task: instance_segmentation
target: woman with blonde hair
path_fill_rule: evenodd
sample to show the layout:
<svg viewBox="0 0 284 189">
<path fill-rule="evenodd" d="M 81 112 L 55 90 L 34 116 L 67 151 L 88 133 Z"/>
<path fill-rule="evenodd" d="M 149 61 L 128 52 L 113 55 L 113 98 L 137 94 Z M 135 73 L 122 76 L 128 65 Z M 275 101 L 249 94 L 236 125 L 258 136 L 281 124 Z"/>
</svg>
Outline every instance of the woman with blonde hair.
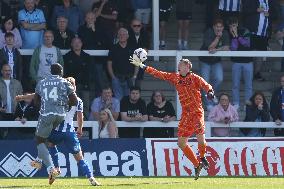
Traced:
<svg viewBox="0 0 284 189">
<path fill-rule="evenodd" d="M 118 138 L 118 131 L 115 120 L 114 119 L 111 112 L 108 108 L 101 110 L 99 116 L 98 125 L 99 123 L 99 138 Z"/>
</svg>

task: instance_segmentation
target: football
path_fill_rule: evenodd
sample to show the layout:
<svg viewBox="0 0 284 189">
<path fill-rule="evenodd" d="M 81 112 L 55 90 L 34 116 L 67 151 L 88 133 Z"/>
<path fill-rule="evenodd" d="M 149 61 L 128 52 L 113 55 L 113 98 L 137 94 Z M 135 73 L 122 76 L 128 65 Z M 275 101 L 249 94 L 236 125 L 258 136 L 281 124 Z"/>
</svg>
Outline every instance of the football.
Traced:
<svg viewBox="0 0 284 189">
<path fill-rule="evenodd" d="M 142 48 L 139 48 L 134 51 L 134 55 L 135 55 L 139 58 L 141 62 L 144 62 L 147 58 L 147 51 L 146 50 Z"/>
</svg>

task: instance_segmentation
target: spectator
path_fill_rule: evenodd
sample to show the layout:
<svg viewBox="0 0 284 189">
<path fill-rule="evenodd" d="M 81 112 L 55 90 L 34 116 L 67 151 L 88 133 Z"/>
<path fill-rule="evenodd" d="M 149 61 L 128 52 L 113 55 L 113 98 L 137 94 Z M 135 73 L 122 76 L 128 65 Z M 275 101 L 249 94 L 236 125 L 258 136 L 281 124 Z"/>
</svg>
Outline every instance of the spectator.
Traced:
<svg viewBox="0 0 284 189">
<path fill-rule="evenodd" d="M 46 77 L 51 75 L 50 70 L 50 66 L 53 64 L 58 63 L 62 65 L 64 64 L 62 55 L 60 49 L 54 46 L 53 47 L 54 36 L 52 31 L 48 30 L 47 29 L 44 33 L 44 44 L 36 48 L 33 53 L 30 65 L 30 75 L 34 82 L 37 82 L 42 79 L 46 78 Z"/>
<path fill-rule="evenodd" d="M 98 27 L 104 31 L 107 37 L 107 44 L 114 44 L 116 31 L 116 24 L 118 13 L 117 9 L 115 5 L 112 1 L 104 0 L 99 0 L 98 2 L 94 3 L 92 7 L 92 11 L 94 12 L 97 19 L 97 27 Z"/>
<path fill-rule="evenodd" d="M 83 43 L 83 49 L 98 50 L 104 50 L 111 46 L 111 44 L 107 44 L 107 38 L 103 30 L 102 30 L 98 27 L 96 27 L 96 18 L 94 13 L 90 11 L 86 14 L 85 19 L 85 24 L 79 27 L 78 34 L 81 39 Z M 95 89 L 95 96 L 98 96 L 101 92 L 104 78 L 105 80 L 106 78 L 106 70 L 104 66 L 106 65 L 106 57 L 98 56 L 94 57 L 93 56 L 94 64 L 94 68 L 95 74 L 91 74 L 91 80 L 94 80 L 96 85 L 93 87 L 92 83 L 91 82 L 91 87 L 96 88 Z"/>
<path fill-rule="evenodd" d="M 2 76 L 0 80 L 0 88 L 1 106 L 0 110 L 1 120 L 4 121 L 12 121 L 16 118 L 14 118 L 14 113 L 16 108 L 16 104 L 15 100 L 14 100 L 17 95 L 22 95 L 23 91 L 21 83 L 17 80 L 12 78 L 11 75 L 12 70 L 9 64 L 4 64 L 3 66 L 2 64 L 1 72 Z M 0 131 L 0 137 L 5 138 L 7 134 L 7 128 L 1 128 Z"/>
<path fill-rule="evenodd" d="M 9 132 L 9 134 L 8 138 L 11 139 L 31 139 L 35 136 L 34 135 L 36 129 L 34 128 L 30 128 L 26 125 L 26 121 L 36 121 L 38 120 L 39 112 L 38 108 L 35 105 L 32 99 L 30 98 L 28 98 L 24 100 L 17 103 L 17 104 L 14 116 L 15 117 L 15 121 L 19 121 L 23 124 L 23 128 L 13 128 L 13 133 Z M 25 93 L 23 94 L 27 94 L 29 93 Z"/>
<path fill-rule="evenodd" d="M 92 74 L 94 70 L 93 65 L 93 60 L 91 56 L 83 51 L 82 49 L 82 45 L 83 45 L 81 40 L 79 37 L 75 37 L 72 41 L 71 46 L 71 51 L 70 51 L 64 56 L 64 60 L 65 64 L 64 63 L 65 76 L 70 77 L 74 77 L 77 82 L 77 93 L 84 103 L 84 109 L 85 117 L 86 119 L 88 114 L 89 116 L 90 98 L 92 92 L 93 92 L 90 87 L 91 82 L 95 82 L 95 84 L 97 84 L 98 80 L 91 81 L 91 74 Z"/>
<path fill-rule="evenodd" d="M 22 44 L 22 41 L 21 36 L 19 31 L 15 26 L 15 24 L 12 18 L 13 17 L 5 17 L 4 21 L 3 19 L 3 24 L 1 29 L 0 32 L 0 48 L 3 48 L 6 44 L 5 38 L 5 34 L 9 32 L 13 33 L 14 37 L 14 47 L 17 48 L 21 48 Z"/>
<path fill-rule="evenodd" d="M 228 30 L 229 18 L 233 17 L 235 18 L 239 18 L 241 9 L 241 0 L 219 0 L 219 12 L 220 18 L 222 18 L 224 22 L 226 30 L 227 28 Z"/>
<path fill-rule="evenodd" d="M 250 101 L 252 102 L 246 106 L 246 111 L 245 122 L 269 122 L 270 119 L 269 110 L 268 104 L 263 93 L 261 92 L 255 92 L 251 98 Z M 261 128 L 240 128 L 241 133 L 240 134 L 244 136 L 251 137 L 261 137 L 265 136 L 266 129 L 265 128 L 259 129 Z"/>
<path fill-rule="evenodd" d="M 134 49 L 129 46 L 128 41 L 128 36 L 129 38 L 128 31 L 124 28 L 120 28 L 118 32 L 118 38 L 119 42 L 112 47 L 109 52 L 107 65 L 108 73 L 110 76 L 112 80 L 112 86 L 114 93 L 115 97 L 121 100 L 123 96 L 127 96 L 129 93 L 129 88 L 133 86 L 134 82 L 133 81 L 137 78 L 138 68 L 129 63 L 129 57 L 132 56 Z"/>
<path fill-rule="evenodd" d="M 50 28 L 50 21 L 52 14 L 52 12 L 57 0 L 35 0 L 35 4 L 36 8 L 37 8 L 43 11 L 44 15 L 45 18 L 47 22 L 48 28 Z"/>
<path fill-rule="evenodd" d="M 91 106 L 91 112 L 92 120 L 99 120 L 99 115 L 101 110 L 106 109 L 106 108 L 110 110 L 115 121 L 116 120 L 117 120 L 119 116 L 120 108 L 120 102 L 117 98 L 113 97 L 112 88 L 107 86 L 102 89 L 102 94 L 101 96 L 94 99 Z"/>
<path fill-rule="evenodd" d="M 165 50 L 166 48 L 166 42 L 165 44 L 166 36 L 166 25 L 169 19 L 173 4 L 173 0 L 159 0 L 159 9 L 160 33 L 160 43 L 159 47 L 161 50 Z"/>
<path fill-rule="evenodd" d="M 130 28 L 129 31 L 129 35 L 128 44 L 135 49 L 140 48 L 146 49 L 146 50 L 150 48 L 150 39 L 148 33 L 142 28 L 142 24 L 140 20 L 134 19 L 131 22 Z M 140 68 L 139 69 L 136 80 L 135 81 L 135 86 L 141 88 L 141 83 L 144 77 L 144 70 Z"/>
<path fill-rule="evenodd" d="M 231 59 L 233 63 L 232 68 L 232 91 L 233 103 L 237 110 L 238 108 L 239 110 L 240 102 L 240 87 L 241 77 L 243 73 L 243 77 L 245 89 L 245 103 L 249 102 L 249 100 L 252 95 L 253 85 L 252 87 L 253 81 L 253 58 L 251 57 L 232 57 Z M 229 29 L 231 40 L 231 50 L 234 51 L 249 51 L 250 49 L 250 35 L 249 31 L 245 28 L 241 27 L 239 27 L 239 23 L 237 18 L 232 18 L 230 19 L 229 20 Z"/>
<path fill-rule="evenodd" d="M 107 44 L 107 41 L 105 33 L 104 34 L 105 31 L 101 29 L 102 28 L 96 26 L 96 18 L 95 13 L 91 12 L 87 12 L 85 18 L 85 24 L 79 27 L 78 34 L 81 39 L 82 39 L 83 45 L 83 49 L 96 50 L 103 50 L 108 48 L 106 47 L 110 47 L 111 44 Z"/>
<path fill-rule="evenodd" d="M 238 121 L 239 118 L 238 113 L 234 106 L 231 105 L 228 94 L 222 93 L 219 97 L 219 104 L 213 107 L 208 116 L 208 121 L 209 121 L 226 124 L 227 125 L 231 123 L 231 122 L 235 122 Z M 212 130 L 213 136 L 220 137 L 226 137 L 230 136 L 230 128 L 228 127 L 224 128 L 224 127 L 219 128 L 217 127 L 213 127 Z"/>
<path fill-rule="evenodd" d="M 71 47 L 71 41 L 75 36 L 73 32 L 71 30 L 67 29 L 68 19 L 63 16 L 59 16 L 57 19 L 57 28 L 54 32 L 54 45 L 59 48 L 62 49 L 70 49 Z"/>
<path fill-rule="evenodd" d="M 19 11 L 18 16 L 18 20 L 20 24 L 20 29 L 22 40 L 22 48 L 27 49 L 34 49 L 38 46 L 42 44 L 44 29 L 46 29 L 46 21 L 42 10 L 35 8 L 35 1 L 33 0 L 24 0 L 24 4 L 25 8 Z"/>
<path fill-rule="evenodd" d="M 14 47 L 14 34 L 10 32 L 9 32 L 5 34 L 5 44 L 6 44 L 0 51 L 0 66 L 1 68 L 3 64 L 9 64 L 11 68 L 12 71 L 11 76 L 13 79 L 17 79 L 18 81 L 22 81 L 23 72 L 22 65 L 22 58 L 20 53 L 18 49 Z"/>
<path fill-rule="evenodd" d="M 79 26 L 83 24 L 83 15 L 81 11 L 78 6 L 73 3 L 72 0 L 61 0 L 63 1 L 63 5 L 61 5 L 55 6 L 53 12 L 51 22 L 53 28 L 57 28 L 56 27 L 57 18 L 60 16 L 63 16 L 68 19 L 68 24 L 67 28 L 76 34 L 78 30 Z"/>
<path fill-rule="evenodd" d="M 135 49 L 139 48 L 148 49 L 150 48 L 150 40 L 149 35 L 146 30 L 142 28 L 142 24 L 140 20 L 134 19 L 131 22 L 130 27 L 128 31 L 129 31 L 129 37 L 128 41 L 129 45 L 135 48 Z"/>
<path fill-rule="evenodd" d="M 189 25 L 190 21 L 192 18 L 192 12 L 193 0 L 176 0 L 176 15 L 178 22 L 178 50 L 188 50 L 188 45 L 189 29 Z"/>
<path fill-rule="evenodd" d="M 131 2 L 131 0 L 115 0 L 117 9 L 118 10 L 117 21 L 117 26 L 118 28 L 123 27 L 127 27 L 131 21 L 134 17 L 134 11 Z"/>
<path fill-rule="evenodd" d="M 121 119 L 122 121 L 133 122 L 144 122 L 148 120 L 146 105 L 145 101 L 140 98 L 140 88 L 135 87 L 131 87 L 130 91 L 130 95 L 123 98 L 120 103 L 120 113 Z M 119 134 L 120 138 L 139 138 L 140 136 L 140 128 L 138 127 L 132 127 L 134 128 L 126 127 L 122 127 L 124 128 L 119 128 Z"/>
<path fill-rule="evenodd" d="M 89 12 L 91 8 L 94 3 L 100 1 L 98 0 L 77 0 L 77 3 L 80 9 L 81 10 L 82 10 L 84 16 L 85 14 L 86 16 L 87 12 Z"/>
<path fill-rule="evenodd" d="M 263 51 L 267 51 L 268 45 L 268 39 L 270 34 L 269 33 L 271 29 L 271 25 L 272 19 L 274 19 L 275 12 L 277 12 L 275 9 L 274 1 L 262 0 L 264 1 L 254 0 L 251 0 L 247 1 L 242 1 L 242 10 L 244 18 L 244 26 L 249 29 L 250 32 L 252 33 L 251 38 L 251 46 L 252 50 Z M 263 58 L 257 58 L 255 62 L 254 73 L 255 71 L 254 79 L 258 80 L 259 81 L 263 81 L 265 80 L 260 73 L 263 61 Z"/>
<path fill-rule="evenodd" d="M 147 105 L 147 112 L 150 121 L 160 121 L 166 123 L 177 120 L 176 119 L 176 114 L 173 106 L 171 102 L 167 100 L 161 91 L 154 91 L 151 98 L 151 102 Z M 156 127 L 150 128 L 152 127 L 148 127 L 143 129 L 143 137 L 146 138 L 173 138 L 174 136 L 174 128 L 167 128 L 159 127 L 161 128 Z"/>
<path fill-rule="evenodd" d="M 6 3 L 5 0 L 1 0 L 3 1 L 0 1 L 0 6 L 1 6 L 0 10 L 2 19 L 7 17 L 11 17 L 14 21 L 17 21 L 18 13 L 19 10 L 23 0 L 6 0 Z"/>
<path fill-rule="evenodd" d="M 282 76 L 280 80 L 280 87 L 277 88 L 273 91 L 270 104 L 270 113 L 272 118 L 276 125 L 282 125 L 282 123 L 284 120 L 284 82 L 284 76 Z M 274 132 L 275 136 L 284 136 L 284 129 L 278 128 L 273 130 L 275 131 Z"/>
<path fill-rule="evenodd" d="M 280 8 L 280 19 L 279 17 L 280 23 L 284 23 L 284 0 L 278 0 Z"/>
<path fill-rule="evenodd" d="M 99 126 L 99 138 L 118 138 L 118 129 L 117 129 L 115 121 L 110 110 L 106 108 L 106 109 L 101 110 L 99 114 L 99 122 L 98 120 Z"/>
<path fill-rule="evenodd" d="M 228 50 L 229 50 L 229 45 L 230 45 L 228 32 L 224 30 L 224 25 L 222 20 L 220 19 L 216 19 L 213 24 L 213 28 L 210 28 L 205 32 L 203 40 L 203 44 L 201 48 L 201 50 L 207 50 L 212 54 L 216 53 L 217 51 Z M 201 76 L 208 82 L 210 82 L 210 73 L 211 71 L 213 75 L 212 82 L 214 91 L 217 93 L 223 80 L 223 68 L 221 62 L 221 58 L 219 57 L 200 57 L 201 65 Z M 206 101 L 207 110 L 210 111 L 213 106 L 212 102 L 208 101 Z"/>
<path fill-rule="evenodd" d="M 218 9 L 219 0 L 209 0 L 211 1 L 205 0 L 197 0 L 199 4 L 201 4 L 205 3 L 206 5 L 206 16 L 205 14 L 206 20 L 206 30 L 210 28 L 212 28 L 214 21 L 215 20 L 217 15 Z"/>
<path fill-rule="evenodd" d="M 282 50 L 284 51 L 284 19 L 282 22 L 278 27 L 276 34 L 276 39 L 279 40 L 280 45 L 282 46 Z M 284 72 L 284 58 L 282 58 L 281 61 L 281 72 Z M 283 6 L 283 12 L 284 10 L 284 4 Z"/>
<path fill-rule="evenodd" d="M 151 0 L 131 0 L 133 9 L 134 9 L 135 17 L 137 19 L 141 21 L 143 25 L 144 28 L 147 29 L 150 21 L 151 9 L 152 7 Z"/>
</svg>

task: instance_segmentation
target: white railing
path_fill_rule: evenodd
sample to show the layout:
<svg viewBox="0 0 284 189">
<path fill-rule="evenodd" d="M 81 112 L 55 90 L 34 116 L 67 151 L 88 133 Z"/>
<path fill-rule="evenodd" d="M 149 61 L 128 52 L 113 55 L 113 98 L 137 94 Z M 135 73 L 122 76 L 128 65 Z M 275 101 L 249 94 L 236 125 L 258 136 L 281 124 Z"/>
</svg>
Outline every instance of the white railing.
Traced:
<svg viewBox="0 0 284 189">
<path fill-rule="evenodd" d="M 207 52 L 209 51 L 192 50 L 188 51 L 170 50 L 149 50 L 149 52 L 148 56 L 160 57 L 176 57 L 176 65 L 178 64 L 179 60 L 186 56 L 186 57 L 207 56 L 211 56 L 230 57 L 284 57 L 284 52 L 282 51 L 219 51 L 214 54 L 211 54 Z M 107 56 L 108 54 L 108 50 L 83 50 L 92 56 Z M 180 119 L 181 113 L 181 106 L 179 102 L 178 96 L 176 94 L 176 102 L 177 118 Z M 33 49 L 20 49 L 20 53 L 23 55 L 32 55 L 33 51 Z M 66 54 L 69 50 L 61 50 L 62 54 Z"/>
<path fill-rule="evenodd" d="M 205 134 L 207 138 L 211 138 L 211 129 L 215 127 L 234 128 L 274 128 L 272 129 L 280 128 L 284 128 L 284 124 L 278 126 L 273 122 L 235 122 L 228 124 L 224 124 L 211 122 L 207 122 L 205 123 L 206 125 Z M 117 121 L 117 127 L 142 127 L 140 128 L 147 127 L 171 127 L 176 128 L 178 125 L 178 121 L 174 121 L 167 123 L 156 121 L 137 122 L 133 122 Z M 0 128 L 3 127 L 13 128 L 16 127 L 21 127 L 19 128 L 27 127 L 29 128 L 38 126 L 37 125 L 37 121 L 29 121 L 24 124 L 18 121 L 0 121 Z M 85 121 L 84 123 L 84 127 L 87 128 L 92 128 L 92 135 L 93 139 L 99 138 L 98 137 L 98 122 L 96 121 Z M 77 125 L 75 121 L 74 125 Z"/>
</svg>

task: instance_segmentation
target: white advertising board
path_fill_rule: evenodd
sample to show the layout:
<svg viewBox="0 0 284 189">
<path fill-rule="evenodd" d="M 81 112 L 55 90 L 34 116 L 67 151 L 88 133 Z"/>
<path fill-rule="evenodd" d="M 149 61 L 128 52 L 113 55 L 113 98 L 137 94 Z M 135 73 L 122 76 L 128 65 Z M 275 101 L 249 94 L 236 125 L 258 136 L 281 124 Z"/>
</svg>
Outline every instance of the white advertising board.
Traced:
<svg viewBox="0 0 284 189">
<path fill-rule="evenodd" d="M 216 176 L 214 175 L 223 176 L 264 176 L 283 175 L 284 171 L 284 138 L 232 138 L 228 139 L 207 139 L 207 152 L 206 156 L 209 162 L 210 166 L 208 170 L 202 170 L 201 175 Z M 146 143 L 148 163 L 149 176 L 189 176 L 194 174 L 194 169 L 192 164 L 184 155 L 177 145 L 177 139 L 146 139 Z M 196 140 L 190 139 L 189 144 L 199 157 Z"/>
</svg>

